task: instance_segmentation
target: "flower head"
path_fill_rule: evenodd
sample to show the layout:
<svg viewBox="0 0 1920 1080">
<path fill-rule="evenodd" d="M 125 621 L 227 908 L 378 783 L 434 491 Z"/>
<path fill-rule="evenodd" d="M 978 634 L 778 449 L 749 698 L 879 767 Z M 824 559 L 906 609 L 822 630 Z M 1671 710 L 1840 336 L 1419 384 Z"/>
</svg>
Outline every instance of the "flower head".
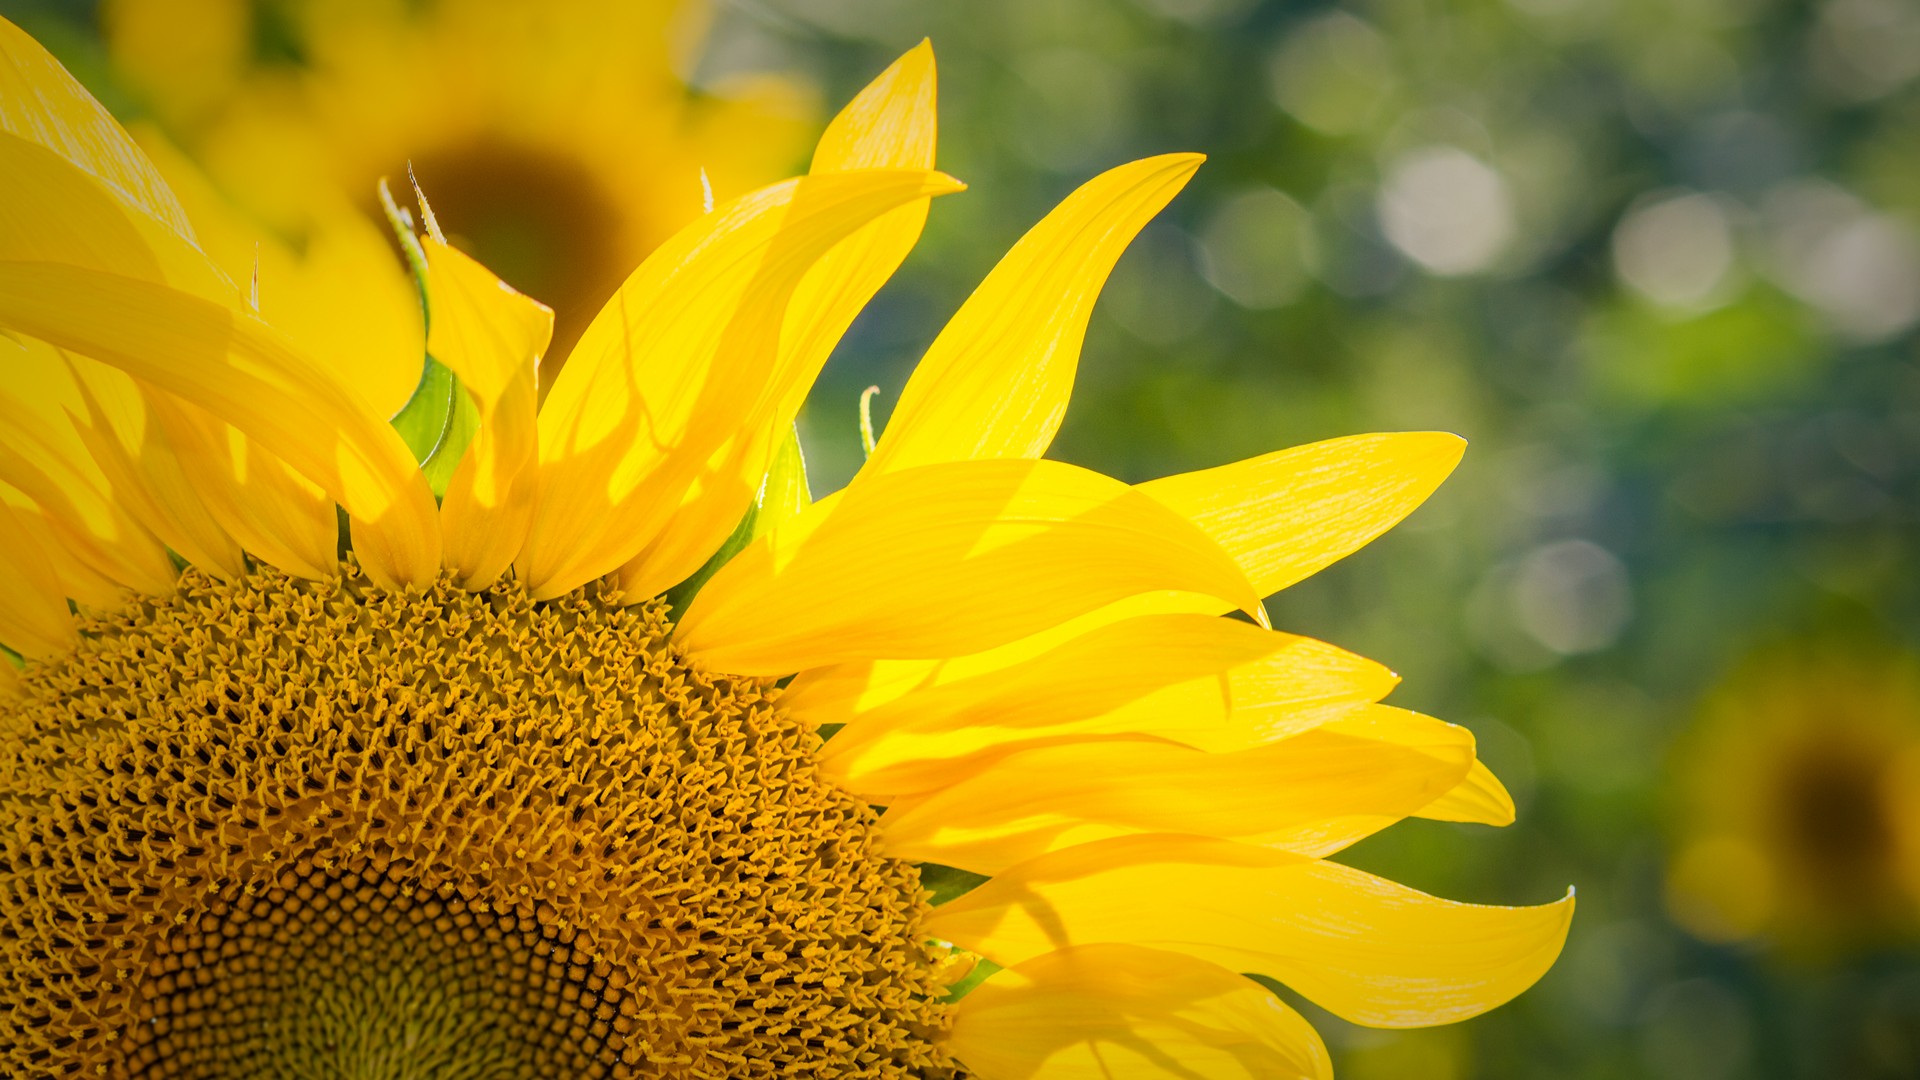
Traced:
<svg viewBox="0 0 1920 1080">
<path fill-rule="evenodd" d="M 1912 934 L 1920 908 L 1920 801 L 1914 794 L 1920 774 L 1920 666 L 1901 653 L 1815 642 L 1753 656 L 1709 697 L 1697 726 L 1682 743 L 1677 760 L 1685 828 L 1669 873 L 1669 905 L 1683 925 L 1711 941 L 1768 937 L 1799 952 L 1818 952 Z"/>
<path fill-rule="evenodd" d="M 1463 729 L 1379 703 L 1397 679 L 1373 661 L 1268 627 L 1261 598 L 1353 552 L 1418 506 L 1460 458 L 1460 440 L 1432 433 L 1343 438 L 1134 487 L 1042 456 L 1061 420 L 1093 297 L 1127 242 L 1193 174 L 1195 155 L 1154 157 L 1096 176 L 1019 242 L 937 337 L 854 482 L 813 502 L 793 433 L 794 416 L 828 350 L 917 239 L 931 200 L 960 186 L 934 170 L 934 63 L 923 44 L 874 81 L 826 130 L 809 173 L 715 207 L 651 253 L 586 330 L 541 404 L 535 381 L 552 315 L 436 235 L 412 236 L 427 298 L 427 375 L 391 426 L 350 362 L 276 326 L 199 249 L 193 220 L 147 156 L 34 42 L 0 23 L 0 206 L 0 320 L 11 377 L 0 406 L 0 543 L 14 572 L 0 593 L 0 639 L 25 659 L 0 688 L 0 958 L 12 972 L 0 1021 L 12 1071 L 385 1075 L 429 1061 L 454 1075 L 909 1076 L 1329 1075 L 1328 1054 L 1309 1025 L 1245 972 L 1277 979 L 1348 1020 L 1387 1027 L 1450 1023 L 1499 1005 L 1531 985 L 1559 954 L 1573 905 L 1503 908 L 1448 903 L 1325 858 L 1406 816 L 1505 824 L 1513 807 Z"/>
</svg>

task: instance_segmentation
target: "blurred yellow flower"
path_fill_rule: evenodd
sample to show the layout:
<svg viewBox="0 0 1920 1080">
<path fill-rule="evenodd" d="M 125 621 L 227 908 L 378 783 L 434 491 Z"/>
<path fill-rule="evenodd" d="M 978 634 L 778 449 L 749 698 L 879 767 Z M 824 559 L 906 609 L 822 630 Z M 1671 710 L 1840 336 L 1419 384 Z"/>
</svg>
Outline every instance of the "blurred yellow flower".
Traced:
<svg viewBox="0 0 1920 1080">
<path fill-rule="evenodd" d="M 1683 829 L 1669 873 L 1669 907 L 1682 925 L 1708 940 L 1730 941 L 1765 936 L 1796 949 L 1817 952 L 1914 932 L 1920 912 L 1920 665 L 1913 657 L 1814 644 L 1765 652 L 1740 667 L 1708 700 L 1696 729 L 1680 744 L 1677 763 Z"/>
<path fill-rule="evenodd" d="M 725 202 L 660 244 L 592 321 L 542 404 L 534 386 L 553 316 L 441 238 L 433 214 L 405 244 L 422 267 L 433 365 L 395 425 L 369 399 L 367 362 L 275 326 L 196 244 L 197 222 L 151 160 L 29 37 L 0 25 L 0 325 L 8 379 L 0 394 L 0 639 L 26 660 L 0 667 L 0 1057 L 11 1074 L 983 1077 L 1183 1075 L 1326 1078 L 1329 1056 L 1310 1024 L 1243 971 L 1274 978 L 1355 1023 L 1410 1028 L 1474 1017 L 1527 989 L 1560 953 L 1573 901 L 1504 909 L 1443 901 L 1323 858 L 1407 816 L 1506 824 L 1513 805 L 1462 728 L 1378 703 L 1398 680 L 1371 660 L 1270 628 L 1260 599 L 1347 555 L 1403 518 L 1452 470 L 1463 444 L 1436 432 L 1340 438 L 1135 487 L 1042 457 L 1062 419 L 1093 300 L 1127 242 L 1183 186 L 1200 159 L 1174 154 L 1121 165 L 1080 187 L 1015 246 L 929 348 L 866 464 L 845 490 L 813 502 L 792 430 L 798 406 L 835 341 L 918 239 L 931 199 L 961 187 L 936 171 L 932 50 L 913 49 L 855 99 L 824 132 L 810 173 Z M 437 399 L 427 440 L 405 441 Z"/>
<path fill-rule="evenodd" d="M 702 169 L 716 191 L 735 194 L 785 175 L 802 154 L 813 111 L 807 91 L 785 79 L 735 79 L 721 96 L 691 91 L 675 71 L 675 52 L 693 52 L 708 16 L 703 1 L 558 0 L 534 4 L 500 0 L 107 0 L 102 26 L 117 69 L 225 194 L 281 237 L 302 238 L 330 224 L 316 212 L 346 204 L 376 220 L 375 183 L 384 176 L 403 186 L 409 163 L 454 229 L 452 242 L 555 310 L 555 351 L 564 354 L 635 263 L 702 210 Z M 257 41 L 279 55 L 255 56 Z"/>
</svg>

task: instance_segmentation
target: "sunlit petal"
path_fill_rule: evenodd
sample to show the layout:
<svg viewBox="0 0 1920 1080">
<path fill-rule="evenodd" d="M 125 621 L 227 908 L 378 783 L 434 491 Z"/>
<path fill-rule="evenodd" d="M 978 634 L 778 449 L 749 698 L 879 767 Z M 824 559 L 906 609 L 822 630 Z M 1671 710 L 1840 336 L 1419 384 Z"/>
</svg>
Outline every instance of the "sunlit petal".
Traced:
<svg viewBox="0 0 1920 1080">
<path fill-rule="evenodd" d="M 734 483 L 738 475 L 712 475 L 713 457 L 749 418 L 761 414 L 790 296 L 808 270 L 840 241 L 894 208 L 959 188 L 952 179 L 922 170 L 872 170 L 805 177 L 765 188 L 707 214 L 667 242 L 639 268 L 593 322 L 568 360 L 540 412 L 540 492 L 519 572 L 538 597 L 556 596 L 620 566 L 646 548 L 695 484 Z"/>
<path fill-rule="evenodd" d="M 1563 945 L 1573 910 L 1573 897 L 1537 907 L 1491 907 L 1445 901 L 1347 867 L 1286 852 L 1217 840 L 1164 835 L 1117 838 L 1055 852 L 1019 865 L 930 914 L 926 931 L 1010 966 L 1068 945 L 1125 942 L 1189 954 L 1230 968 L 1272 976 L 1348 1021 L 1379 1027 L 1412 1027 L 1457 1022 L 1500 1005 L 1528 988 L 1551 966 Z"/>
<path fill-rule="evenodd" d="M 439 533 L 433 497 L 401 438 L 364 404 L 264 323 L 164 286 L 77 267 L 40 263 L 0 263 L 0 323 L 110 364 L 201 407 L 239 429 L 328 493 L 353 518 L 355 550 L 373 578 L 386 584 L 431 580 L 439 568 Z"/>
<path fill-rule="evenodd" d="M 1209 753 L 1171 743 L 1140 741 L 1083 741 L 1042 745 L 1000 758 L 953 785 L 893 807 L 883 819 L 889 849 L 901 857 L 991 874 L 1042 853 L 1113 836 L 1164 831 L 1236 839 L 1314 856 L 1326 855 L 1411 814 L 1460 782 L 1473 762 L 1473 737 L 1463 729 L 1427 719 L 1421 730 L 1393 729 L 1398 711 L 1381 707 L 1363 721 L 1339 721 L 1272 743 L 1226 753 Z"/>
<path fill-rule="evenodd" d="M 1288 449 L 1236 463 L 1147 482 L 1139 489 L 1194 521 L 1237 559 L 1263 596 L 1277 592 L 1363 547 L 1416 509 L 1454 469 L 1464 452 L 1465 441 L 1445 432 L 1355 435 Z"/>
<path fill-rule="evenodd" d="M 1154 1080 L 1168 1076 L 1213 1080 L 1332 1080 L 1328 1051 L 1310 1024 L 1266 989 L 1230 969 L 1180 954 L 1125 945 L 1088 945 L 1044 954 L 993 975 L 959 1002 L 948 1044 L 979 1080 Z"/>
<path fill-rule="evenodd" d="M 827 356 L 858 313 L 898 267 L 918 239 L 927 216 L 929 199 L 922 198 L 881 215 L 828 252 L 802 279 L 788 304 L 775 361 L 758 408 L 716 453 L 694 489 L 652 545 L 620 570 L 622 590 L 634 595 L 653 595 L 685 578 L 705 561 L 734 527 L 758 491 L 775 447 L 788 430 Z M 858 169 L 932 169 L 935 155 L 935 71 L 931 46 L 924 42 L 900 58 L 840 112 L 822 136 L 810 171 L 821 174 Z"/>
<path fill-rule="evenodd" d="M 1248 610 L 1259 606 L 1235 567 L 1191 525 L 1116 481 L 1058 462 L 1004 460 L 949 463 L 878 475 L 807 511 L 813 524 L 752 545 L 713 577 L 676 630 L 687 652 L 718 670 L 769 675 L 866 658 L 960 655 L 999 645 L 1132 594 L 1171 588 L 1204 592 Z"/>
<path fill-rule="evenodd" d="M 511 289 L 478 262 L 431 237 L 424 242 L 428 260 L 428 284 L 433 313 L 430 347 L 433 356 L 453 370 L 477 406 L 481 426 L 450 482 L 441 506 L 446 562 L 470 589 L 488 586 L 512 565 L 529 527 L 537 479 L 537 364 L 551 337 L 554 315 L 548 307 Z"/>
<path fill-rule="evenodd" d="M 820 752 L 824 768 L 870 799 L 923 791 L 977 771 L 984 763 L 1021 748 L 1120 736 L 1146 736 L 1213 751 L 1239 750 L 1310 729 L 1383 697 L 1398 681 L 1387 668 L 1324 643 L 1210 615 L 1145 615 L 1095 628 L 1013 664 L 946 681 L 931 671 L 918 686 L 889 695 L 871 708 L 857 704 L 862 685 L 851 679 L 803 673 L 792 686 L 788 707 L 804 720 L 847 725 Z"/>
<path fill-rule="evenodd" d="M 1178 193 L 1204 159 L 1198 154 L 1174 154 L 1137 161 L 1108 171 L 1075 191 L 1014 246 L 943 330 L 913 373 L 863 475 L 933 463 L 976 458 L 1037 457 L 1046 450 L 1064 415 L 1090 313 L 1102 285 L 1133 236 Z"/>
</svg>

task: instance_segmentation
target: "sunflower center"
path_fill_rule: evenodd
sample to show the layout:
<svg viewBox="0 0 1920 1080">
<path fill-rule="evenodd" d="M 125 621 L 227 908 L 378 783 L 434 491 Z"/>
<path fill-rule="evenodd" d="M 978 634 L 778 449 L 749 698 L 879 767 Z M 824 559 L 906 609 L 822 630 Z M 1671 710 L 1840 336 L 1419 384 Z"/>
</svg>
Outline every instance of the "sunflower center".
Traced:
<svg viewBox="0 0 1920 1080">
<path fill-rule="evenodd" d="M 1824 748 L 1811 748 L 1787 771 L 1779 803 L 1779 828 L 1804 870 L 1811 873 L 1810 885 L 1831 890 L 1837 897 L 1853 901 L 1865 899 L 1862 889 L 1881 886 L 1895 841 L 1879 789 L 1883 764 L 1858 754 Z"/>
<path fill-rule="evenodd" d="M 23 688 L 0 708 L 0 986 L 0 1074 L 171 1077 L 813 1076 L 946 1077 L 936 960 L 917 928 L 925 906 L 913 867 L 881 855 L 873 812 L 816 774 L 813 736 L 785 716 L 770 683 L 705 674 L 678 658 L 662 608 L 583 593 L 537 605 L 516 589 L 380 591 L 347 567 L 339 581 L 310 584 L 265 571 L 229 584 L 188 571 L 177 593 L 93 624 L 72 656 L 29 671 Z"/>
<path fill-rule="evenodd" d="M 547 354 L 559 361 L 632 268 L 621 240 L 627 216 L 582 163 L 554 153 L 490 139 L 451 147 L 413 161 L 415 173 L 455 246 L 471 254 L 514 287 L 555 310 L 554 338 Z"/>
<path fill-rule="evenodd" d="M 423 895 L 407 877 L 374 870 L 362 861 L 354 870 L 327 872 L 308 860 L 261 893 L 209 905 L 207 913 L 158 943 L 150 970 L 160 973 L 151 1016 L 131 1032 L 133 1071 L 169 1076 L 198 1071 L 254 1076 L 390 1077 L 577 1076 L 604 1075 L 609 1040 L 626 994 L 609 982 L 590 956 L 576 952 L 577 935 L 470 902 L 454 887 Z"/>
</svg>

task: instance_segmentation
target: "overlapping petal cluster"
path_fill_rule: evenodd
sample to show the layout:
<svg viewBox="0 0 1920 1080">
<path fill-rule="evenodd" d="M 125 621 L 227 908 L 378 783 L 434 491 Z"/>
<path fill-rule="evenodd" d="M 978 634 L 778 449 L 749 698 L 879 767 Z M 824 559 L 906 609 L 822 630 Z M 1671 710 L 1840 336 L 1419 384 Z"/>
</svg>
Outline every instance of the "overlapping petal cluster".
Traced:
<svg viewBox="0 0 1920 1080">
<path fill-rule="evenodd" d="M 1573 902 L 1503 909 L 1445 902 L 1325 858 L 1406 816 L 1505 824 L 1513 806 L 1462 728 L 1380 703 L 1397 678 L 1372 660 L 1270 628 L 1260 600 L 1362 547 L 1421 503 L 1460 459 L 1460 440 L 1431 432 L 1338 439 L 1134 486 L 1042 457 L 1062 420 L 1094 296 L 1126 244 L 1199 167 L 1197 155 L 1151 157 L 1098 175 L 1033 227 L 929 347 L 867 463 L 846 489 L 813 502 L 794 472 L 793 419 L 831 347 L 918 239 L 931 199 L 961 188 L 936 170 L 932 51 L 916 47 L 866 89 L 825 131 L 809 174 L 724 202 L 655 249 L 586 330 L 542 403 L 534 379 L 552 315 L 430 232 L 422 238 L 431 356 L 459 377 L 478 430 L 439 487 L 371 399 L 355 360 L 269 320 L 200 252 L 196 226 L 156 167 L 90 97 L 25 34 L 0 23 L 0 382 L 1 640 L 34 665 L 72 648 L 71 603 L 104 612 L 175 588 L 177 557 L 217 577 L 240 578 L 261 562 L 299 578 L 335 576 L 345 547 L 379 588 L 424 590 L 448 572 L 465 589 L 515 587 L 544 602 L 606 578 L 635 603 L 702 579 L 671 632 L 688 664 L 733 676 L 791 677 L 778 708 L 827 732 L 817 768 L 876 807 L 891 855 L 987 878 L 925 917 L 926 932 L 997 967 L 954 1005 L 946 1052 L 986 1080 L 1044 1075 L 1330 1075 L 1327 1053 L 1309 1024 L 1243 972 L 1273 977 L 1347 1020 L 1386 1027 L 1452 1023 L 1501 1004 L 1531 985 L 1559 954 Z"/>
</svg>

